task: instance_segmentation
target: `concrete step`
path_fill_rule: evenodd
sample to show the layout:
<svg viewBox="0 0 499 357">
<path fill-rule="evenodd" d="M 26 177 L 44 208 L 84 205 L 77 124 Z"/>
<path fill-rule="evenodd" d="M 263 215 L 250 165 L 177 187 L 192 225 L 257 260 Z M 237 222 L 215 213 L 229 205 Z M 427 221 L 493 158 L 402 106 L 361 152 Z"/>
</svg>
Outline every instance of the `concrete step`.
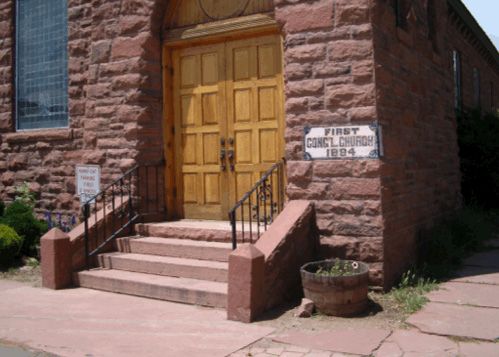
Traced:
<svg viewBox="0 0 499 357">
<path fill-rule="evenodd" d="M 227 292 L 227 284 L 225 283 L 193 279 L 171 277 L 110 269 L 101 269 L 96 269 L 74 273 L 73 278 L 75 285 L 88 288 L 157 299 L 190 304 L 223 308 L 226 308 Z"/>
<path fill-rule="evenodd" d="M 228 263 L 224 262 L 202 260 L 181 258 L 144 254 L 130 253 L 121 253 L 107 253 L 99 255 L 99 264 L 101 268 L 123 270 L 144 273 L 167 276 L 188 278 L 213 281 L 226 283 L 228 276 Z"/>
<path fill-rule="evenodd" d="M 208 242 L 184 239 L 172 238 L 148 237 L 132 238 L 121 238 L 117 240 L 118 250 L 121 252 L 156 255 L 192 259 L 207 260 L 221 262 L 227 262 L 229 253 L 232 251 L 232 245 L 229 243 L 213 242 Z"/>
</svg>

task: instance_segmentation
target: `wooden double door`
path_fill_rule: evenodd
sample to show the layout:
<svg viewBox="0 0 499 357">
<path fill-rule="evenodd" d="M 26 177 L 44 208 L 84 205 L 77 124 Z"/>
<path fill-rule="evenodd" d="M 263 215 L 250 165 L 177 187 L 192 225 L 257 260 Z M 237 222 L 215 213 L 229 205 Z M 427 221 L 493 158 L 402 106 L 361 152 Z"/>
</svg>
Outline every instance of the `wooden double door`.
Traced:
<svg viewBox="0 0 499 357">
<path fill-rule="evenodd" d="M 175 128 L 175 142 L 177 195 L 184 218 L 207 219 L 228 219 L 228 211 L 260 178 L 268 169 L 282 157 L 284 152 L 283 112 L 282 48 L 280 35 L 267 36 L 173 50 L 173 93 Z"/>
</svg>

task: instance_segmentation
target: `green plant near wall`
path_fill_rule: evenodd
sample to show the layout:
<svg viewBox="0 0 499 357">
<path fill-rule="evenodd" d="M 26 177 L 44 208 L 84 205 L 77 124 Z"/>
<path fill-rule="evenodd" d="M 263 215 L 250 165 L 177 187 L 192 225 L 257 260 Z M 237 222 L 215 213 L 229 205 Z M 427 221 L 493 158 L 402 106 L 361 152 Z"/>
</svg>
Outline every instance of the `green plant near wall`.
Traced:
<svg viewBox="0 0 499 357">
<path fill-rule="evenodd" d="M 405 311 L 409 313 L 412 313 L 422 308 L 429 300 L 424 296 L 429 292 L 438 288 L 436 280 L 423 277 L 413 271 L 410 270 L 403 274 L 401 281 L 397 287 L 393 288 L 388 295 Z"/>
<path fill-rule="evenodd" d="M 33 209 L 21 200 L 16 200 L 9 205 L 5 210 L 4 215 L 0 220 L 0 222 L 14 229 L 23 239 L 23 245 L 20 253 L 30 256 L 36 256 L 36 246 L 40 244 L 40 238 L 48 229 L 46 223 L 40 221 L 34 216 Z"/>
<path fill-rule="evenodd" d="M 10 266 L 15 259 L 19 252 L 23 244 L 23 240 L 15 231 L 15 230 L 3 224 L 0 224 L 0 266 L 6 268 Z"/>
<path fill-rule="evenodd" d="M 17 193 L 15 199 L 16 201 L 20 201 L 26 205 L 34 209 L 36 202 L 35 194 L 30 190 L 28 182 L 24 181 L 23 183 L 19 185 L 14 187 L 14 189 Z"/>
</svg>

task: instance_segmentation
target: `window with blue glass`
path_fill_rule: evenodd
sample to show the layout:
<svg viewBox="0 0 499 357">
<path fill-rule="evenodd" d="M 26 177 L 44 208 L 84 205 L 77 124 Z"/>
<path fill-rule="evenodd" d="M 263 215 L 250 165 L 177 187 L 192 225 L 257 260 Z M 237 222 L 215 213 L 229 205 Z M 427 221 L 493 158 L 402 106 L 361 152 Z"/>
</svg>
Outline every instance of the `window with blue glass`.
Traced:
<svg viewBox="0 0 499 357">
<path fill-rule="evenodd" d="M 41 129 L 47 128 L 68 127 L 68 108 L 67 31 L 67 0 L 16 0 L 16 126 L 18 130 Z"/>
</svg>

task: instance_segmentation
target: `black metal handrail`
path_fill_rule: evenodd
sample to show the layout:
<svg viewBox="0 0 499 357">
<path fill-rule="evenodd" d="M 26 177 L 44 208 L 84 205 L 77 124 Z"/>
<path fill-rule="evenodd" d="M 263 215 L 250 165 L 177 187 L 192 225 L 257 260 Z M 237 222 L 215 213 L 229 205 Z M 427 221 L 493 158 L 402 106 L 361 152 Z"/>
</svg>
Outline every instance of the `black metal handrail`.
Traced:
<svg viewBox="0 0 499 357">
<path fill-rule="evenodd" d="M 260 238 L 261 232 L 260 226 L 264 232 L 282 210 L 284 206 L 284 168 L 286 161 L 283 156 L 282 160 L 273 165 L 268 171 L 243 197 L 239 202 L 237 202 L 229 212 L 229 218 L 232 229 L 232 239 L 233 249 L 237 249 L 237 238 L 238 234 L 236 224 L 236 220 L 240 221 L 241 227 L 240 238 L 244 244 L 246 236 L 245 223 L 245 215 L 247 215 L 247 231 L 249 235 L 249 242 L 252 243 Z M 257 239 L 252 239 L 255 234 Z M 237 213 L 239 209 L 239 216 Z M 256 224 L 255 228 L 252 226 Z M 245 211 L 245 205 L 247 210 Z"/>
<path fill-rule="evenodd" d="M 83 204 L 85 235 L 85 259 L 86 269 L 90 269 L 90 259 L 126 229 L 140 218 L 151 215 L 163 215 L 166 219 L 166 199 L 164 185 L 164 164 L 156 165 L 136 166 L 108 185 L 98 193 L 91 197 Z M 91 242 L 89 235 L 89 218 L 94 215 L 94 238 Z M 98 210 L 102 210 L 102 219 L 99 227 Z M 109 223 L 106 216 L 110 214 Z"/>
</svg>

